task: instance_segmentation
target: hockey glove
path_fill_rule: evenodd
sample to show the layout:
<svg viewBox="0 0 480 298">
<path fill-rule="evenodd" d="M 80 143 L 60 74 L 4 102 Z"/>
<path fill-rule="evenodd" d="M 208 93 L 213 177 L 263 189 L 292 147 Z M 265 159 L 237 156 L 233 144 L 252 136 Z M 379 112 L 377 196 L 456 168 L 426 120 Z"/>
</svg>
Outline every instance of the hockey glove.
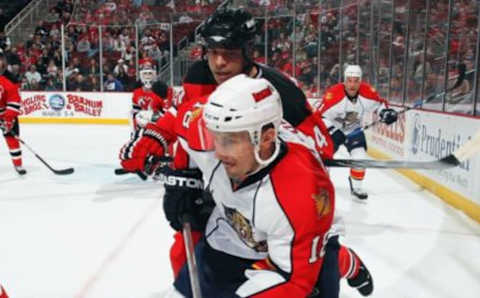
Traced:
<svg viewBox="0 0 480 298">
<path fill-rule="evenodd" d="M 168 167 L 163 167 L 158 179 L 164 183 L 165 190 L 163 206 L 166 217 L 172 228 L 178 231 L 182 229 L 184 215 L 188 215 L 191 221 L 192 229 L 199 230 L 203 230 L 214 206 L 213 199 L 203 189 L 202 173 L 197 169 L 175 170 Z"/>
<path fill-rule="evenodd" d="M 168 145 L 166 141 L 162 136 L 159 131 L 155 129 L 155 126 L 149 124 L 146 128 L 137 130 L 133 135 L 130 141 L 123 146 L 120 151 L 119 157 L 121 160 L 121 164 L 124 169 L 130 172 L 145 171 L 145 168 L 147 157 L 152 156 L 163 156 L 167 150 Z M 146 173 L 150 175 L 151 171 Z"/>
<path fill-rule="evenodd" d="M 9 112 L 11 111 L 7 110 L 4 115 L 3 118 L 3 127 L 2 129 L 4 134 L 8 134 L 13 128 L 17 119 L 17 117 L 16 113 L 11 113 Z"/>
<path fill-rule="evenodd" d="M 380 118 L 380 121 L 388 125 L 389 125 L 397 121 L 398 115 L 398 113 L 394 110 L 390 108 L 386 108 L 382 110 L 381 110 L 379 114 Z"/>
<path fill-rule="evenodd" d="M 135 120 L 138 126 L 138 127 L 143 128 L 150 122 L 152 121 L 153 113 L 153 111 L 151 110 L 142 110 L 135 114 Z"/>
</svg>

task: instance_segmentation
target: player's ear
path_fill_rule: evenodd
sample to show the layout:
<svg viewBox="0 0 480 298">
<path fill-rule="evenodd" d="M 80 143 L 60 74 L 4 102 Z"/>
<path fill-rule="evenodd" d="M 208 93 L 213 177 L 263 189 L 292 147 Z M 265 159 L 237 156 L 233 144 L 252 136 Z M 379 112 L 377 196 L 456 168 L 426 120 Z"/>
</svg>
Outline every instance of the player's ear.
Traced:
<svg viewBox="0 0 480 298">
<path fill-rule="evenodd" d="M 273 125 L 266 125 L 262 130 L 261 142 L 261 146 L 264 147 L 268 148 L 271 144 L 275 142 L 276 136 L 276 131 Z"/>
</svg>

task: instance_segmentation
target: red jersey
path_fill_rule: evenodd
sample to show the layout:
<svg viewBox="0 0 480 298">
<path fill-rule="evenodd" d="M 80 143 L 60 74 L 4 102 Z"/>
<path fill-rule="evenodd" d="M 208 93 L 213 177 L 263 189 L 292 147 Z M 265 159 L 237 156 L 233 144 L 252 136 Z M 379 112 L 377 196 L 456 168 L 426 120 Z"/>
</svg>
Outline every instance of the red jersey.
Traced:
<svg viewBox="0 0 480 298">
<path fill-rule="evenodd" d="M 7 115 L 12 118 L 16 117 L 20 114 L 21 100 L 19 93 L 19 87 L 16 83 L 16 79 L 15 81 L 7 71 L 5 74 L 0 76 L 0 117 Z"/>
<path fill-rule="evenodd" d="M 164 99 L 157 95 L 150 89 L 145 90 L 142 86 L 133 91 L 132 104 L 132 112 L 134 127 L 137 127 L 135 116 L 140 110 L 151 110 L 155 113 L 163 113 L 166 108 L 168 108 L 169 99 Z"/>
</svg>

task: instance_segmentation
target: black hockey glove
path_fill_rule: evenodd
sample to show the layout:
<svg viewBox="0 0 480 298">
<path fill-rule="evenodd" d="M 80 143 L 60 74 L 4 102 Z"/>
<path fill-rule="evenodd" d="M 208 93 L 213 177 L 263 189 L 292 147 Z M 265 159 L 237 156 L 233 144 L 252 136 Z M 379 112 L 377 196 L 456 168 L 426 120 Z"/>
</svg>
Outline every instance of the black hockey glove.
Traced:
<svg viewBox="0 0 480 298">
<path fill-rule="evenodd" d="M 398 115 L 398 113 L 394 110 L 390 108 L 386 108 L 382 110 L 381 110 L 379 114 L 380 118 L 380 121 L 388 125 L 389 125 L 397 121 Z"/>
<path fill-rule="evenodd" d="M 165 190 L 163 206 L 166 217 L 172 228 L 178 231 L 182 230 L 184 217 L 186 214 L 191 221 L 192 230 L 204 230 L 206 223 L 214 206 L 214 202 L 203 189 L 202 172 L 197 169 L 175 170 L 168 167 L 163 167 L 157 175 L 158 179 L 164 183 Z"/>
</svg>

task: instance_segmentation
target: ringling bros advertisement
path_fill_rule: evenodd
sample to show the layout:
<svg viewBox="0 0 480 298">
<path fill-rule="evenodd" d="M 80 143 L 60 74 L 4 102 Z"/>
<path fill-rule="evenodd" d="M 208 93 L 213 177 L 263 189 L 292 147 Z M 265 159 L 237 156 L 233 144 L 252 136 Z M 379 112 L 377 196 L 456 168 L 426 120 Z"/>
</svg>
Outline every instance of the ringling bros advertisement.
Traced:
<svg viewBox="0 0 480 298">
<path fill-rule="evenodd" d="M 439 159 L 452 153 L 473 136 L 480 128 L 480 119 L 416 110 L 412 110 L 404 114 L 400 114 L 397 123 L 387 126 L 383 124 L 377 125 L 369 129 L 368 136 L 368 145 L 396 160 L 427 161 Z M 414 170 L 418 173 L 429 178 L 439 184 L 462 195 L 475 203 L 480 204 L 480 159 L 478 155 L 460 164 L 460 166 L 446 170 Z M 372 115 L 367 122 L 377 120 L 377 115 Z"/>
<path fill-rule="evenodd" d="M 21 92 L 22 101 L 21 116 L 25 118 L 84 118 L 102 119 L 107 118 L 127 118 L 131 109 L 131 93 L 105 93 L 83 92 Z"/>
</svg>

